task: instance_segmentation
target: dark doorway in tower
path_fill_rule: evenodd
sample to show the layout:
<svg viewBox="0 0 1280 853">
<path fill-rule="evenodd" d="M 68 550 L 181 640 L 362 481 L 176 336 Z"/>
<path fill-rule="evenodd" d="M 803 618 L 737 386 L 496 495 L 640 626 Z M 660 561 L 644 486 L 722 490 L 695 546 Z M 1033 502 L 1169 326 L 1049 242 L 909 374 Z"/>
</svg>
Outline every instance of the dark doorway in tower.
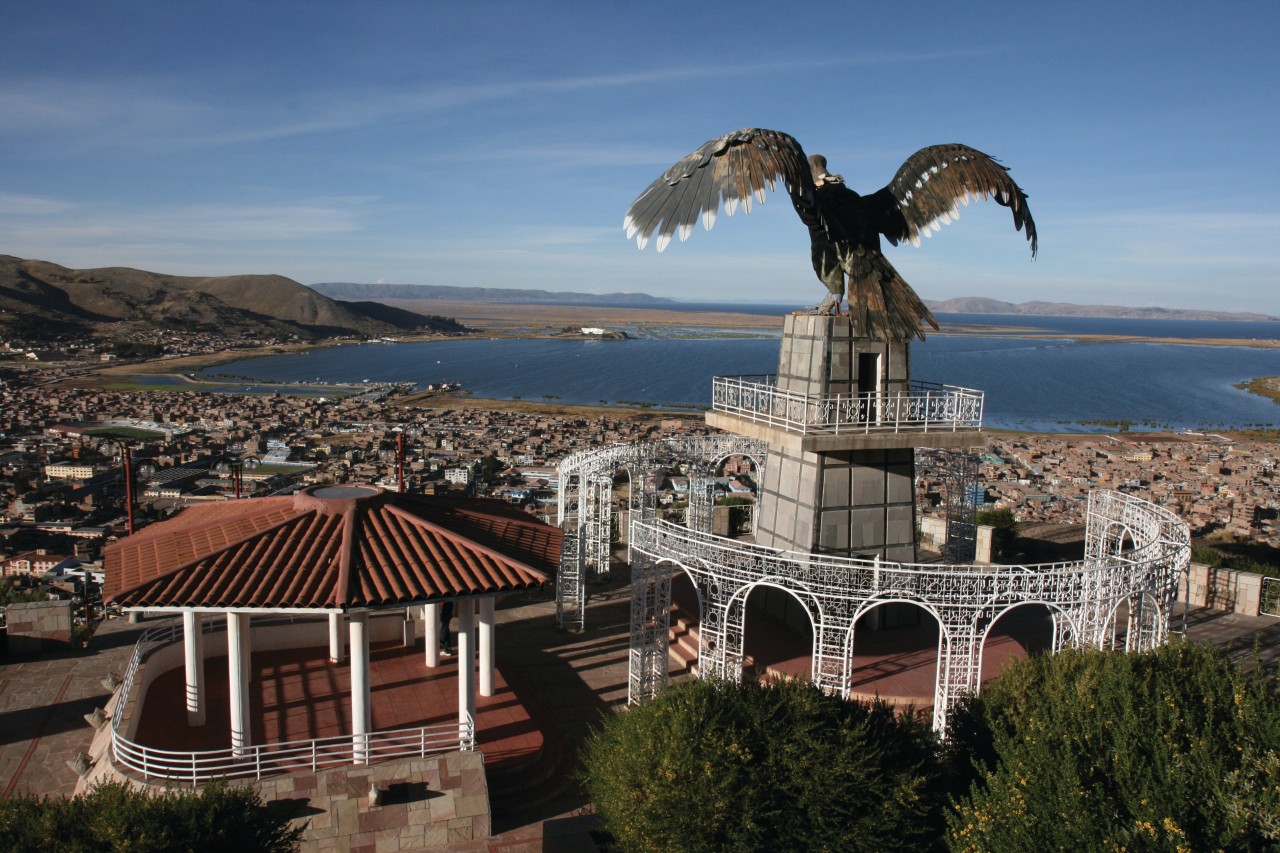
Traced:
<svg viewBox="0 0 1280 853">
<path fill-rule="evenodd" d="M 879 697 L 900 711 L 912 707 L 921 710 L 932 708 L 935 698 L 940 628 L 936 617 L 923 607 L 907 602 L 886 602 L 874 606 L 857 619 L 853 628 L 850 694 L 852 698 L 867 699 Z"/>
<path fill-rule="evenodd" d="M 857 390 L 860 396 L 866 403 L 867 409 L 866 414 L 868 422 L 875 422 L 878 418 L 876 403 L 880 388 L 880 355 L 876 353 L 860 352 L 857 356 L 858 360 L 857 369 Z"/>
<path fill-rule="evenodd" d="M 677 569 L 672 579 L 669 648 L 670 677 L 674 680 L 696 674 L 699 651 L 699 632 L 700 610 L 696 589 L 691 579 L 684 571 Z"/>
<path fill-rule="evenodd" d="M 982 644 L 980 679 L 982 684 L 997 677 L 1013 662 L 1033 655 L 1051 652 L 1054 632 L 1052 610 L 1046 604 L 1026 603 L 1012 608 L 1003 612 L 989 627 Z"/>
<path fill-rule="evenodd" d="M 759 584 L 748 593 L 745 603 L 743 677 L 763 676 L 810 679 L 811 675 L 813 640 L 813 626 L 808 610 L 796 596 L 785 589 Z"/>
</svg>

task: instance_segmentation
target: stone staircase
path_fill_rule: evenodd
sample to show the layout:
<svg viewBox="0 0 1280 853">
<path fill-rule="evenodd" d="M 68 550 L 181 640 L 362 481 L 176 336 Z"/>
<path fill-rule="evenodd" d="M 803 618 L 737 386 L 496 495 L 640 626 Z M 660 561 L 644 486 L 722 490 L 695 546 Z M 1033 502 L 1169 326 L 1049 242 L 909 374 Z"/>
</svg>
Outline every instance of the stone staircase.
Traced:
<svg viewBox="0 0 1280 853">
<path fill-rule="evenodd" d="M 673 680 L 688 676 L 696 676 L 699 641 L 697 621 L 686 611 L 681 609 L 677 603 L 673 602 L 671 611 L 669 635 L 669 656 L 671 664 L 670 676 Z"/>
<path fill-rule="evenodd" d="M 698 672 L 699 631 L 697 621 L 688 611 L 681 608 L 678 602 L 673 602 L 670 617 L 669 640 L 670 678 L 674 681 L 686 677 L 696 677 Z M 755 659 L 749 655 L 744 655 L 742 663 L 744 675 L 758 674 Z"/>
</svg>

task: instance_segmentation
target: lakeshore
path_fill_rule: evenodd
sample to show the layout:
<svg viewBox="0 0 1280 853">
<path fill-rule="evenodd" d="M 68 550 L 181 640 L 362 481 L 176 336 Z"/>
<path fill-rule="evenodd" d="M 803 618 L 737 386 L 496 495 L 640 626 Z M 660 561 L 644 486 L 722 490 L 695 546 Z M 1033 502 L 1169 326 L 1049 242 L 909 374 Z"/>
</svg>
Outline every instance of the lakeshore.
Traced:
<svg viewBox="0 0 1280 853">
<path fill-rule="evenodd" d="M 692 311 L 602 306 L 559 306 L 431 301 L 399 301 L 421 312 L 450 316 L 472 329 L 472 334 L 457 336 L 433 335 L 407 336 L 397 339 L 403 343 L 431 341 L 465 341 L 485 338 L 564 339 L 563 330 L 568 327 L 615 329 L 627 327 L 648 332 L 692 329 L 757 334 L 768 338 L 780 332 L 785 311 L 775 315 L 711 311 Z M 1072 333 L 1026 324 L 997 325 L 943 322 L 939 330 L 925 330 L 928 336 L 988 337 L 1034 340 L 1070 340 L 1081 343 L 1153 343 L 1178 345 L 1280 349 L 1280 339 Z M 90 367 L 82 373 L 86 376 L 117 377 L 138 374 L 161 374 L 182 375 L 199 385 L 202 380 L 190 378 L 190 374 L 231 362 L 360 343 L 345 339 L 315 342 L 283 344 L 169 356 Z"/>
<path fill-rule="evenodd" d="M 772 372 L 783 314 L 743 312 L 585 306 L 419 303 L 416 309 L 454 313 L 474 331 L 466 336 L 418 336 L 377 343 L 346 340 L 232 349 L 98 365 L 79 363 L 62 372 L 50 370 L 46 381 L 72 387 L 151 392 L 182 389 L 201 393 L 272 394 L 344 397 L 405 383 L 418 388 L 444 379 L 462 381 L 463 391 L 413 393 L 411 406 L 424 407 L 505 408 L 549 414 L 696 413 L 708 407 L 709 376 Z M 1269 325 L 1137 323 L 1137 331 L 1168 330 L 1175 334 L 1130 334 L 1126 322 L 1049 318 L 1042 326 L 1013 324 L 1022 317 L 952 315 L 942 317 L 942 329 L 913 347 L 914 372 L 922 379 L 986 389 L 991 405 L 988 426 L 1031 432 L 1092 431 L 1100 429 L 1273 428 L 1274 407 L 1244 404 L 1241 397 L 1274 401 L 1272 379 L 1280 373 Z M 601 340 L 563 334 L 576 326 L 623 331 L 633 340 Z M 1020 412 L 1007 412 L 1012 400 L 1024 401 Z M 703 371 L 674 385 L 671 377 Z M 1244 355 L 1247 347 L 1260 354 L 1257 360 Z M 1186 331 L 1213 333 L 1195 338 Z"/>
</svg>

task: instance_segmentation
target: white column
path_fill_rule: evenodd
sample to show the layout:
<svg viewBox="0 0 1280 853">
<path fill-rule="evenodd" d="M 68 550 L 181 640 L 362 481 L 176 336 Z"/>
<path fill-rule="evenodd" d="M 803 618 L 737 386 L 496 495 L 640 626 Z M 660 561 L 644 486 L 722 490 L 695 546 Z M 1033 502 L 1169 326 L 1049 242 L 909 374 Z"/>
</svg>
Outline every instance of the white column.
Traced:
<svg viewBox="0 0 1280 853">
<path fill-rule="evenodd" d="M 439 665 L 440 657 L 439 650 L 440 638 L 440 605 L 436 603 L 430 603 L 423 606 L 425 657 L 425 666 L 430 667 L 435 667 Z"/>
<path fill-rule="evenodd" d="M 234 756 L 240 756 L 251 743 L 250 731 L 249 668 L 250 654 L 249 613 L 227 613 L 227 620 L 229 685 L 230 689 L 231 741 Z"/>
<path fill-rule="evenodd" d="M 329 663 L 344 663 L 346 653 L 345 640 L 343 633 L 343 613 L 329 613 Z"/>
<path fill-rule="evenodd" d="M 457 637 L 456 652 L 458 665 L 459 719 L 464 724 L 469 717 L 474 722 L 476 709 L 475 674 L 475 642 L 474 638 L 475 620 L 475 601 L 465 599 L 457 603 L 459 626 Z"/>
<path fill-rule="evenodd" d="M 367 612 L 354 612 L 349 614 L 351 694 L 353 749 L 353 761 L 357 764 L 367 764 L 367 736 L 371 728 L 370 673 L 370 658 L 367 628 Z"/>
<path fill-rule="evenodd" d="M 201 613 L 186 608 L 183 613 L 185 674 L 185 696 L 188 727 L 204 726 L 206 719 L 203 640 Z"/>
<path fill-rule="evenodd" d="M 479 635 L 478 640 L 479 662 L 479 694 L 488 698 L 494 695 L 495 641 L 495 600 L 492 595 L 479 599 Z"/>
</svg>

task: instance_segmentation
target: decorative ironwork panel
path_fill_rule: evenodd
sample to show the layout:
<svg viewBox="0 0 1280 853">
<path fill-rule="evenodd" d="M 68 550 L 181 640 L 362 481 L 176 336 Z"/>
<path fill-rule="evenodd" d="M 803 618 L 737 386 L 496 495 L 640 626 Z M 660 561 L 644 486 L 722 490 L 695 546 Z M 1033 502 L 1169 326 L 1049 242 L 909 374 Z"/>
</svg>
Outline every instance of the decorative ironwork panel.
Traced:
<svg viewBox="0 0 1280 853">
<path fill-rule="evenodd" d="M 562 550 L 556 586 L 556 616 L 558 625 L 562 630 L 579 631 L 584 629 L 585 607 L 585 587 L 583 581 L 583 571 L 581 541 L 582 529 L 572 531 L 566 530 L 562 543 Z"/>
<path fill-rule="evenodd" d="M 960 697 L 979 688 L 982 636 L 999 615 L 1023 603 L 1042 603 L 1055 611 L 1055 645 L 1106 645 L 1106 631 L 1097 631 L 1098 622 L 1114 624 L 1115 607 L 1133 595 L 1146 602 L 1134 628 L 1132 641 L 1144 649 L 1165 639 L 1170 610 L 1160 603 L 1175 596 L 1179 578 L 1190 561 L 1187 526 L 1165 509 L 1121 495 L 1117 501 L 1103 496 L 1089 506 L 1098 515 L 1086 527 L 1094 540 L 1086 552 L 1102 555 L 1120 541 L 1111 531 L 1118 524 L 1127 525 L 1134 547 L 1122 553 L 1079 561 L 1026 566 L 907 564 L 778 551 L 693 531 L 663 521 L 632 520 L 632 549 L 651 558 L 678 563 L 696 581 L 702 612 L 700 656 L 703 674 L 731 678 L 740 676 L 742 639 L 741 606 L 748 587 L 764 582 L 791 590 L 802 600 L 815 599 L 821 616 L 815 619 L 814 682 L 847 693 L 852 646 L 848 629 L 863 612 L 888 599 L 918 603 L 939 617 L 941 628 L 934 726 L 945 731 L 946 715 Z"/>
<path fill-rule="evenodd" d="M 944 560 L 951 564 L 969 563 L 975 559 L 977 534 L 976 515 L 979 498 L 979 459 L 976 455 L 954 450 L 931 448 L 920 448 L 915 453 L 917 476 L 926 473 L 938 478 L 942 486 L 942 499 L 946 524 L 946 539 L 942 551 Z"/>
<path fill-rule="evenodd" d="M 714 486 L 713 482 L 701 476 L 694 476 L 690 475 L 689 482 L 687 524 L 690 530 L 707 533 L 711 533 L 713 529 L 714 499 Z"/>
<path fill-rule="evenodd" d="M 914 432 L 976 430 L 981 428 L 984 399 L 983 392 L 963 387 L 913 381 L 910 391 L 881 393 L 870 392 L 827 396 L 809 395 L 776 387 L 776 376 L 772 375 L 714 377 L 712 403 L 713 410 L 802 434 L 847 434 L 910 431 Z"/>
<path fill-rule="evenodd" d="M 1267 577 L 1262 579 L 1260 607 L 1260 613 L 1265 615 L 1280 616 L 1280 578 Z"/>
<path fill-rule="evenodd" d="M 669 653 L 672 573 L 670 564 L 660 564 L 646 557 L 641 556 L 632 562 L 631 616 L 628 679 L 628 704 L 639 704 L 652 699 L 668 686 L 669 678 Z"/>
</svg>

